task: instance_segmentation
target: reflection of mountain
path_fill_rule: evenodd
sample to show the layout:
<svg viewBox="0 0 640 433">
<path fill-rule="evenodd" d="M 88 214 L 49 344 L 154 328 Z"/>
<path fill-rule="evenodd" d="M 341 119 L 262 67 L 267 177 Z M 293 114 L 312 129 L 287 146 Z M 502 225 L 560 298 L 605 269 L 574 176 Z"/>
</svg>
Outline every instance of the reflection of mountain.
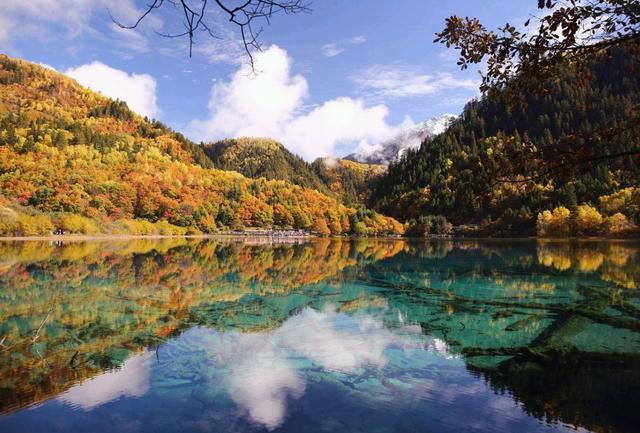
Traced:
<svg viewBox="0 0 640 433">
<path fill-rule="evenodd" d="M 596 431 L 619 432 L 634 432 L 640 420 L 636 407 L 640 406 L 640 294 L 635 290 L 640 273 L 640 250 L 637 243 L 539 242 L 536 251 L 527 243 L 514 244 L 474 242 L 461 245 L 450 243 L 451 249 L 443 257 L 433 245 L 424 248 L 420 259 L 399 255 L 383 264 L 371 264 L 368 283 L 391 289 L 397 295 L 387 299 L 390 309 L 398 309 L 406 322 L 419 323 L 425 333 L 441 337 L 450 345 L 452 352 L 464 355 L 469 369 L 483 375 L 497 392 L 510 391 L 528 413 L 551 422 L 562 422 Z"/>
<path fill-rule="evenodd" d="M 245 410 L 248 418 L 269 429 L 280 424 L 286 402 L 302 400 L 318 384 L 289 367 L 297 362 L 316 379 L 321 369 L 343 378 L 336 384 L 366 394 L 368 385 L 396 400 L 405 386 L 429 388 L 414 377 L 414 358 L 404 354 L 391 369 L 403 366 L 406 382 L 399 384 L 383 375 L 353 383 L 346 380 L 363 365 L 382 370 L 403 345 L 398 332 L 447 350 L 446 356 L 463 357 L 469 371 L 487 378 L 496 390 L 511 392 L 529 414 L 600 431 L 630 433 L 639 420 L 632 408 L 640 404 L 640 294 L 637 289 L 640 258 L 638 243 L 469 242 L 451 241 L 433 242 L 316 240 L 302 245 L 250 245 L 178 239 L 160 241 L 78 243 L 56 248 L 48 244 L 4 244 L 0 256 L 0 338 L 5 337 L 0 364 L 0 406 L 4 412 L 55 395 L 105 369 L 124 365 L 106 389 L 98 376 L 60 396 L 61 400 L 81 408 L 94 408 L 121 396 L 139 396 L 145 389 L 144 361 L 134 362 L 130 354 L 160 347 L 160 359 L 171 358 L 174 377 L 162 386 L 172 389 L 185 381 L 224 382 L 235 406 Z M 192 360 L 180 356 L 180 350 L 201 358 L 207 372 L 193 371 Z M 94 400 L 82 397 L 93 387 L 103 388 Z M 196 394 L 206 405 L 218 397 Z M 126 376 L 140 371 L 138 383 Z"/>
<path fill-rule="evenodd" d="M 636 432 L 640 422 L 638 389 L 640 389 L 640 357 L 627 359 L 613 355 L 596 359 L 576 353 L 566 353 L 534 360 L 521 355 L 503 363 L 498 369 L 478 370 L 480 374 L 487 380 L 496 392 L 507 390 L 521 403 L 526 412 L 538 418 L 555 423 L 560 422 L 576 426 L 581 426 L 596 432 Z"/>
<path fill-rule="evenodd" d="M 274 304 L 275 311 L 255 302 L 261 296 L 283 296 L 304 285 L 312 285 L 334 276 L 344 268 L 392 256 L 404 248 L 404 242 L 368 241 L 351 242 L 323 239 L 300 245 L 268 245 L 260 246 L 179 239 L 168 239 L 160 241 L 130 241 L 73 243 L 57 248 L 48 243 L 0 243 L 0 262 L 5 264 L 0 272 L 0 339 L 4 337 L 0 367 L 0 410 L 33 402 L 66 389 L 73 381 L 90 376 L 103 369 L 120 365 L 130 354 L 195 324 L 251 330 L 274 328 L 288 317 L 289 308 Z M 299 300 L 301 306 L 310 301 L 305 297 Z M 75 368 L 69 369 L 72 357 Z"/>
</svg>

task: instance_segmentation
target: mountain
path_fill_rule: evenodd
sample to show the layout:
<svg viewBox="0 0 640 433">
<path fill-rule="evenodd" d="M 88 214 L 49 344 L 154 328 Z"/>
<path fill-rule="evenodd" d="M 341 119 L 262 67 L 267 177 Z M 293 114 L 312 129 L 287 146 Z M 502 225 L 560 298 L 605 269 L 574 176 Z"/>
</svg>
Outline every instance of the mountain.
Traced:
<svg viewBox="0 0 640 433">
<path fill-rule="evenodd" d="M 385 169 L 384 165 L 368 164 L 330 157 L 319 158 L 311 164 L 289 151 L 281 144 L 269 138 L 244 137 L 233 139 L 227 139 L 204 145 L 204 152 L 219 169 L 236 171 L 252 179 L 264 178 L 270 180 L 284 180 L 303 187 L 311 188 L 337 198 L 345 205 L 360 206 L 367 202 L 372 192 L 375 180 L 381 176 Z"/>
<path fill-rule="evenodd" d="M 94 233 L 169 234 L 204 233 L 247 227 L 266 227 L 303 229 L 322 234 L 363 233 L 374 234 L 403 232 L 403 227 L 397 221 L 374 212 L 345 206 L 329 195 L 282 180 L 249 179 L 238 173 L 216 169 L 200 147 L 158 122 L 145 119 L 131 111 L 124 102 L 111 100 L 80 85 L 68 77 L 35 64 L 1 55 L 0 60 L 0 236 L 46 235 L 59 228 L 69 233 Z"/>
<path fill-rule="evenodd" d="M 375 187 L 375 183 L 383 174 L 386 168 L 384 165 L 359 163 L 350 160 L 327 157 L 325 158 L 318 158 L 312 165 L 315 172 L 334 194 L 341 198 L 345 204 L 360 205 L 367 203 Z"/>
<path fill-rule="evenodd" d="M 331 194 L 329 188 L 317 175 L 311 165 L 298 156 L 290 152 L 281 144 L 269 138 L 243 137 L 244 138 L 228 139 L 204 145 L 204 152 L 213 162 L 217 168 L 236 171 L 250 178 L 260 178 L 284 180 L 300 186 L 312 188 L 327 194 Z"/>
<path fill-rule="evenodd" d="M 640 140 L 640 129 L 629 122 L 640 101 L 640 75 L 636 72 L 640 60 L 640 50 L 630 49 L 601 55 L 583 70 L 570 63 L 558 65 L 558 79 L 545 84 L 546 92 L 529 92 L 520 105 L 510 103 L 504 97 L 472 101 L 466 106 L 463 113 L 444 133 L 424 142 L 416 149 L 408 149 L 400 160 L 390 164 L 383 178 L 378 182 L 370 203 L 378 210 L 408 221 L 439 215 L 457 225 L 467 224 L 479 227 L 480 233 L 487 235 L 531 235 L 550 221 L 555 221 L 561 230 L 557 235 L 567 235 L 570 224 L 580 225 L 591 219 L 594 227 L 608 227 L 640 222 L 640 162 L 637 151 Z M 553 149 L 560 154 L 573 155 L 629 154 L 623 158 L 611 159 L 604 162 L 554 168 L 553 161 L 536 157 L 535 149 Z M 503 181 L 494 174 L 507 167 L 515 167 L 517 163 L 530 164 L 544 175 L 527 180 L 522 174 L 515 173 L 512 181 Z M 604 133 L 611 127 L 621 127 L 621 132 L 611 137 Z M 527 154 L 519 163 L 515 155 Z M 587 232 L 578 230 L 573 234 L 580 235 Z M 605 204 L 620 200 L 615 206 Z"/>
<path fill-rule="evenodd" d="M 381 164 L 386 165 L 400 158 L 407 149 L 414 149 L 420 146 L 422 142 L 444 132 L 447 128 L 457 117 L 449 113 L 429 119 L 399 133 L 391 139 L 369 146 L 363 147 L 344 158 L 353 161 L 371 164 Z"/>
</svg>

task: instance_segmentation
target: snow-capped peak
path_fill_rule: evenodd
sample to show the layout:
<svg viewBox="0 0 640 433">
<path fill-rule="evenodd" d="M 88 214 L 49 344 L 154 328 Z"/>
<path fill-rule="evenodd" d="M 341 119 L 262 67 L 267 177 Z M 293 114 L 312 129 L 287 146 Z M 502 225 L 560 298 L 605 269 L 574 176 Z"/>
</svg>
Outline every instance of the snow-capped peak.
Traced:
<svg viewBox="0 0 640 433">
<path fill-rule="evenodd" d="M 431 138 L 445 131 L 451 123 L 457 116 L 450 114 L 443 114 L 443 115 L 431 118 L 402 130 L 392 138 L 372 145 L 366 144 L 361 144 L 355 152 L 347 156 L 346 159 L 367 163 L 378 164 L 388 164 L 401 156 L 408 148 L 417 148 L 426 139 Z"/>
</svg>

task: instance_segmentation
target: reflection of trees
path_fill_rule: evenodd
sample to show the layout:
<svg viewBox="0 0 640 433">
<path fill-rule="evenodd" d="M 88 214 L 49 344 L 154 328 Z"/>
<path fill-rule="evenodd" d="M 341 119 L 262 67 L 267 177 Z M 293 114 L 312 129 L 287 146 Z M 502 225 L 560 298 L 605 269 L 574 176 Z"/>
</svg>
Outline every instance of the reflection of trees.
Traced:
<svg viewBox="0 0 640 433">
<path fill-rule="evenodd" d="M 363 240 L 356 242 L 322 239 L 300 245 L 246 245 L 241 243 L 178 239 L 70 243 L 60 247 L 44 242 L 0 243 L 0 338 L 2 342 L 0 368 L 0 411 L 11 410 L 12 406 L 28 404 L 60 392 L 78 380 L 121 364 L 131 353 L 156 344 L 185 328 L 197 324 L 254 329 L 274 328 L 289 316 L 291 310 L 268 308 L 259 296 L 288 294 L 302 286 L 320 282 L 337 274 L 344 268 L 392 256 L 405 248 L 402 241 Z"/>
<path fill-rule="evenodd" d="M 46 244 L 7 244 L 0 254 L 0 312 L 0 338 L 7 335 L 0 372 L 0 406 L 5 412 L 12 405 L 36 401 L 64 390 L 74 382 L 119 364 L 133 352 L 150 347 L 192 325 L 256 332 L 274 329 L 309 305 L 316 309 L 333 302 L 341 312 L 373 312 L 392 327 L 400 322 L 420 326 L 424 333 L 446 340 L 452 352 L 464 355 L 469 369 L 485 376 L 496 389 L 511 391 L 530 414 L 602 431 L 627 432 L 636 420 L 634 412 L 621 413 L 639 402 L 640 293 L 633 287 L 640 272 L 638 246 L 631 243 L 540 243 L 460 242 L 346 241 L 322 239 L 302 245 L 248 245 L 207 241 L 167 240 L 160 242 L 71 244 L 60 249 Z M 35 344 L 32 336 L 51 310 Z M 553 266 L 564 261 L 571 265 Z M 626 394 L 628 402 L 619 401 Z"/>
<path fill-rule="evenodd" d="M 639 252 L 637 244 L 628 242 L 585 242 L 551 241 L 538 240 L 538 262 L 559 271 L 566 271 L 571 269 L 583 272 L 589 273 L 598 271 L 601 279 L 629 289 L 637 288 L 639 283 L 637 279 L 640 274 L 640 262 L 637 257 Z"/>
<path fill-rule="evenodd" d="M 584 427 L 591 431 L 602 432 L 617 432 L 634 433 L 640 423 L 640 397 L 637 392 L 640 387 L 640 369 L 638 365 L 639 359 L 620 357 L 613 355 L 604 356 L 597 359 L 583 356 L 579 353 L 548 353 L 534 361 L 521 354 L 503 363 L 496 369 L 481 369 L 469 367 L 484 377 L 496 392 L 509 391 L 527 413 L 548 422 L 560 422 Z"/>
<path fill-rule="evenodd" d="M 640 275 L 640 257 L 638 245 L 631 243 L 547 243 L 537 245 L 537 262 L 525 259 L 536 255 L 531 247 L 493 249 L 481 246 L 457 248 L 441 259 L 412 260 L 401 254 L 382 265 L 370 265 L 381 272 L 370 272 L 363 280 L 385 290 L 384 295 L 392 310 L 400 310 L 406 321 L 419 324 L 425 333 L 444 338 L 452 349 L 465 357 L 469 369 L 483 375 L 498 392 L 510 391 L 527 412 L 540 418 L 568 423 L 597 431 L 632 432 L 640 423 L 637 408 L 640 404 L 640 296 L 634 279 Z M 388 273 L 389 261 L 395 266 L 395 276 Z"/>
</svg>

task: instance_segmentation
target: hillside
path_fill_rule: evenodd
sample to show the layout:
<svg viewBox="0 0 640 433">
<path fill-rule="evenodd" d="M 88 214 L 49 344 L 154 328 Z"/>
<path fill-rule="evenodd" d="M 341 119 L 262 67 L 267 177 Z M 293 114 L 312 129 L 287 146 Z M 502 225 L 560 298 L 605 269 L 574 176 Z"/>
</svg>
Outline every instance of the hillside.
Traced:
<svg viewBox="0 0 640 433">
<path fill-rule="evenodd" d="M 316 174 L 310 164 L 288 150 L 281 144 L 271 139 L 252 137 L 244 137 L 235 139 L 227 139 L 213 143 L 205 144 L 204 151 L 217 168 L 236 171 L 250 178 L 260 178 L 284 180 L 300 186 L 312 188 L 325 193 L 331 193 L 326 185 Z"/>
<path fill-rule="evenodd" d="M 345 204 L 357 204 L 362 205 L 368 201 L 375 187 L 375 183 L 382 175 L 385 171 L 384 165 L 361 163 L 345 159 L 329 158 L 318 158 L 312 165 L 315 172 L 318 176 L 328 187 L 332 192 L 342 199 Z"/>
<path fill-rule="evenodd" d="M 419 149 L 408 150 L 400 161 L 390 165 L 387 173 L 378 183 L 370 203 L 377 209 L 405 221 L 439 215 L 453 223 L 478 225 L 480 234 L 501 235 L 536 234 L 536 221 L 544 226 L 553 219 L 559 229 L 554 235 L 572 234 L 562 228 L 581 214 L 592 215 L 595 226 L 639 223 L 640 193 L 640 163 L 637 156 L 566 168 L 578 172 L 571 175 L 558 171 L 550 171 L 544 176 L 528 181 L 514 173 L 515 182 L 505 182 L 495 177 L 496 168 L 517 164 L 513 156 L 523 152 L 524 143 L 533 143 L 534 149 L 556 146 L 557 152 L 574 152 L 571 148 L 558 147 L 555 143 L 576 142 L 584 154 L 613 154 L 637 149 L 640 137 L 637 126 L 626 130 L 613 139 L 604 138 L 600 131 L 605 128 L 622 124 L 640 103 L 640 76 L 637 72 L 640 56 L 637 49 L 610 56 L 604 56 L 590 66 L 587 72 L 578 72 L 570 65 L 562 65 L 559 79 L 547 85 L 549 93 L 527 93 L 523 105 L 506 104 L 503 97 L 472 101 L 444 134 L 423 142 Z M 598 234 L 598 230 L 581 230 L 577 221 L 575 235 Z M 532 160 L 524 162 L 549 166 L 554 161 Z M 554 213 L 542 214 L 555 208 Z"/>
<path fill-rule="evenodd" d="M 204 151 L 217 168 L 239 172 L 245 176 L 252 179 L 264 178 L 270 180 L 284 180 L 300 186 L 314 189 L 337 198 L 345 205 L 362 206 L 369 198 L 373 190 L 373 182 L 381 176 L 385 169 L 384 165 L 360 163 L 344 159 L 330 158 L 319 158 L 311 164 L 291 152 L 281 144 L 269 138 L 244 137 L 235 139 L 227 139 L 204 145 Z"/>
<path fill-rule="evenodd" d="M 231 228 L 256 227 L 299 228 L 323 234 L 338 234 L 364 231 L 369 234 L 401 232 L 403 227 L 396 221 L 373 212 L 363 212 L 340 204 L 336 199 L 315 190 L 276 180 L 248 179 L 240 174 L 211 168 L 212 164 L 201 148 L 158 122 L 145 120 L 128 109 L 125 103 L 111 100 L 80 86 L 73 80 L 52 70 L 20 60 L 0 55 L 0 235 L 47 235 L 57 228 L 72 233 L 128 233 L 139 234 L 208 233 Z"/>
</svg>

